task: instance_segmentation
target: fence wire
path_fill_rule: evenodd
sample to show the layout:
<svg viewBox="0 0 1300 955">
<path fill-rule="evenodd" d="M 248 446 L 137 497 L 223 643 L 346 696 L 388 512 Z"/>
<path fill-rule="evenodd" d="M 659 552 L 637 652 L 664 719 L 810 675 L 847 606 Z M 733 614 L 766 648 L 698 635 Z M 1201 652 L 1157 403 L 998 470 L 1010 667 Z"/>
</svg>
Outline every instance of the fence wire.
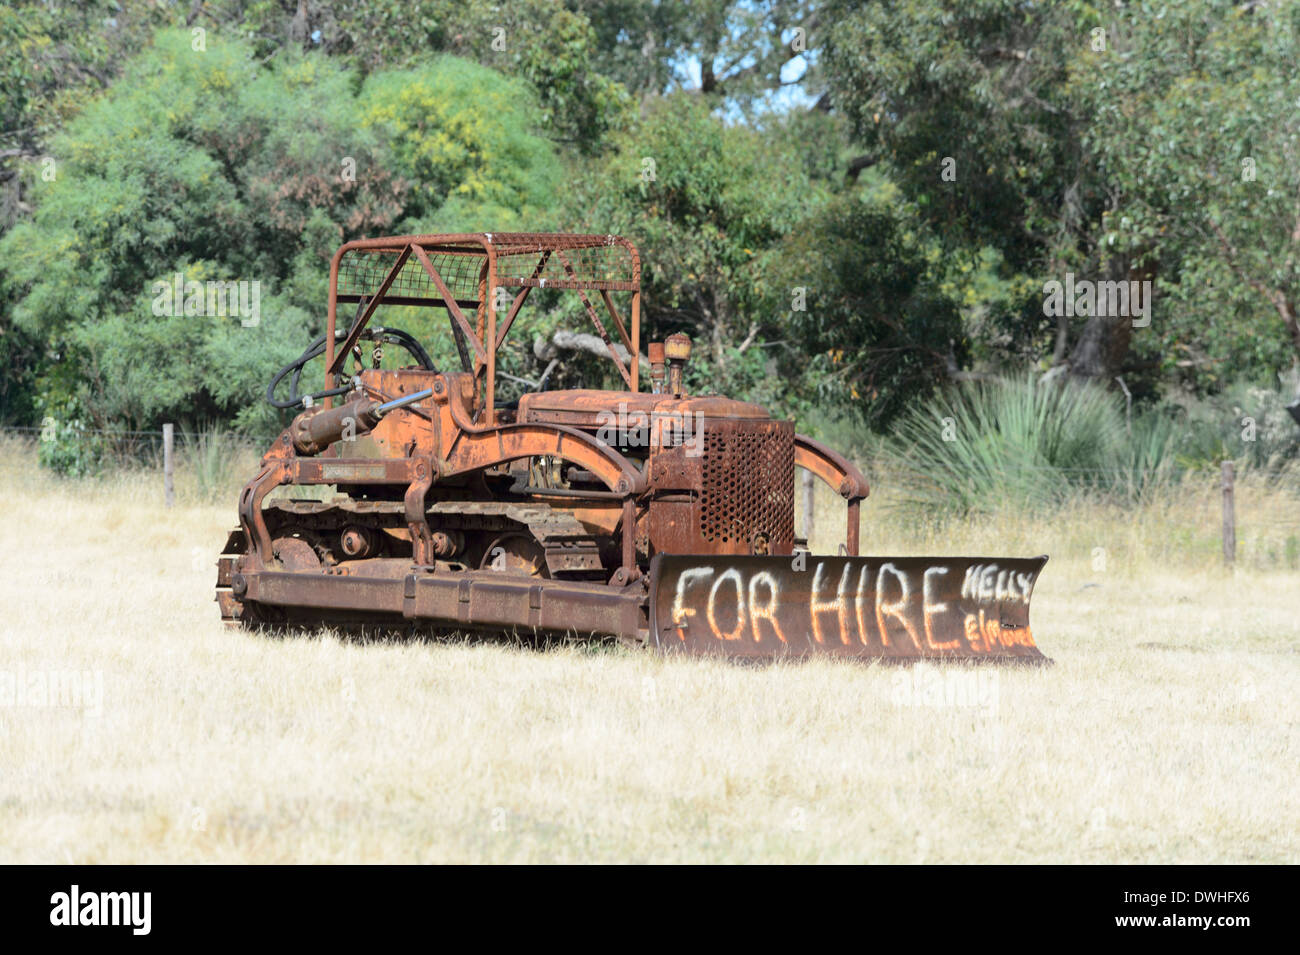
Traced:
<svg viewBox="0 0 1300 955">
<path fill-rule="evenodd" d="M 208 440 L 216 440 L 224 443 L 263 449 L 271 439 L 260 439 L 232 432 L 203 432 L 183 431 L 178 429 L 173 431 L 174 438 L 195 444 Z M 164 437 L 163 430 L 141 430 L 76 428 L 74 433 L 80 435 L 120 438 L 151 438 L 161 442 Z M 0 426 L 0 434 L 10 433 L 33 436 L 39 439 L 49 430 L 38 426 Z"/>
</svg>

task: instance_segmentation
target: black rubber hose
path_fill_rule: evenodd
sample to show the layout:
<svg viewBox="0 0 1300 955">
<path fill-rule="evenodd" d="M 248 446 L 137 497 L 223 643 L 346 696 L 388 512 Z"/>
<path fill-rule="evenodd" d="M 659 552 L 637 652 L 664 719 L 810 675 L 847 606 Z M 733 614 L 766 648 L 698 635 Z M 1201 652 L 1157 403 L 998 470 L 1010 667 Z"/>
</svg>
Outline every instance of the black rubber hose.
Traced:
<svg viewBox="0 0 1300 955">
<path fill-rule="evenodd" d="M 301 405 L 304 396 L 299 393 L 301 375 L 306 364 L 324 353 L 327 335 L 322 334 L 311 342 L 300 356 L 279 370 L 273 377 L 268 385 L 266 396 L 268 403 L 279 409 L 287 409 Z M 408 351 L 424 370 L 437 372 L 436 365 L 418 340 L 401 329 L 377 328 L 365 336 L 369 340 L 398 345 Z M 345 394 L 352 389 L 351 384 L 310 394 L 313 400 Z M 282 401 L 275 398 L 275 391 L 286 376 L 292 374 L 289 399 Z"/>
<path fill-rule="evenodd" d="M 401 346 L 410 353 L 424 370 L 437 372 L 436 364 L 431 357 L 416 338 L 403 330 L 394 328 L 386 328 L 382 330 L 383 341 Z"/>
<path fill-rule="evenodd" d="M 298 358 L 284 366 L 272 377 L 267 388 L 266 399 L 274 408 L 285 409 L 297 406 L 302 402 L 298 392 L 298 385 L 303 365 L 324 351 L 325 336 L 322 335 L 311 344 Z M 292 372 L 294 377 L 291 382 L 290 397 L 287 401 L 279 401 L 275 396 L 275 392 L 281 381 Z"/>
</svg>

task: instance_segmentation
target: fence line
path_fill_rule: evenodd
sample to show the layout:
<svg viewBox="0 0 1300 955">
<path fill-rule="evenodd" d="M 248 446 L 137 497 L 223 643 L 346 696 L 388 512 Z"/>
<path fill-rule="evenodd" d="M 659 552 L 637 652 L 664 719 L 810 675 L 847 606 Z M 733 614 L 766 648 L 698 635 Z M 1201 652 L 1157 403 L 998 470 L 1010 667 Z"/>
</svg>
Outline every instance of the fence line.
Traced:
<svg viewBox="0 0 1300 955">
<path fill-rule="evenodd" d="M 76 434 L 116 437 L 144 437 L 155 438 L 162 442 L 167 432 L 163 430 L 118 430 L 83 428 L 77 428 Z M 268 444 L 270 440 L 263 440 L 231 432 L 211 432 L 222 440 L 240 444 L 260 446 Z M 0 433 L 16 433 L 40 436 L 47 430 L 37 426 L 0 426 Z M 212 435 L 202 432 L 191 432 L 175 429 L 171 432 L 174 436 L 196 441 Z"/>
<path fill-rule="evenodd" d="M 173 424 L 167 422 L 161 430 L 115 430 L 78 428 L 80 434 L 105 436 L 159 438 L 163 447 L 164 495 L 165 506 L 171 508 L 174 502 L 173 463 L 173 444 L 175 435 L 197 440 L 207 437 L 204 433 L 176 431 Z M 1222 512 L 1223 563 L 1229 568 L 1234 567 L 1236 554 L 1235 483 L 1235 467 L 1231 461 L 1223 461 L 1220 472 L 1220 487 L 1223 495 Z M 1063 472 L 1077 474 L 1115 474 L 1120 473 L 1150 475 L 1168 473 L 1169 467 L 1131 469 L 1122 467 L 1108 468 L 1058 468 L 1045 465 L 1017 465 L 1000 471 Z M 802 513 L 805 539 L 812 539 L 814 514 L 811 473 L 804 471 L 799 509 Z M 221 440 L 246 446 L 263 447 L 265 442 L 250 437 L 215 431 Z M 29 426 L 0 426 L 0 433 L 44 434 L 45 428 Z"/>
<path fill-rule="evenodd" d="M 1016 465 L 998 468 L 1000 473 L 1017 472 L 1040 472 L 1082 474 L 1111 475 L 1118 473 L 1152 475 L 1167 473 L 1173 466 L 1163 466 L 1152 468 L 1131 468 L 1120 466 L 1105 468 L 1061 467 L 1049 465 Z M 123 437 L 150 437 L 163 441 L 166 430 L 119 430 L 79 428 L 76 433 L 88 435 Z M 260 439 L 229 432 L 213 432 L 223 441 L 255 447 L 265 447 L 272 439 Z M 0 433 L 19 433 L 41 435 L 45 429 L 35 426 L 0 426 Z M 210 436 L 206 433 L 174 430 L 173 436 L 195 441 Z"/>
</svg>

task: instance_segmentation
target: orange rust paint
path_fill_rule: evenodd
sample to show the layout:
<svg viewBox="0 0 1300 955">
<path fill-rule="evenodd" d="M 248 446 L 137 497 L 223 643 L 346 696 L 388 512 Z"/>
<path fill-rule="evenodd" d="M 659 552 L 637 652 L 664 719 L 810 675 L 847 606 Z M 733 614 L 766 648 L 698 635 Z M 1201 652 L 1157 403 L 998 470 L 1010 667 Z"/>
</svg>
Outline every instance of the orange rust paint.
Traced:
<svg viewBox="0 0 1300 955">
<path fill-rule="evenodd" d="M 230 534 L 218 565 L 217 604 L 233 624 L 408 624 L 419 620 L 449 627 L 600 632 L 668 651 L 759 658 L 825 654 L 883 660 L 937 659 L 1045 662 L 1029 631 L 1028 600 L 1046 559 L 858 557 L 861 503 L 870 492 L 866 479 L 847 457 L 805 436 L 758 405 L 723 396 L 685 394 L 683 373 L 692 345 L 683 334 L 647 347 L 652 391 L 640 391 L 640 258 L 633 244 L 619 236 L 529 233 L 388 236 L 345 243 L 330 262 L 325 390 L 347 380 L 349 391 L 303 411 L 270 447 L 239 498 L 239 528 Z M 513 405 L 497 399 L 497 357 L 533 288 L 574 291 L 627 389 L 526 392 Z M 362 368 L 360 342 L 376 340 L 367 326 L 386 304 L 443 309 L 462 368 Z M 795 469 L 804 468 L 845 501 L 844 557 L 795 554 Z M 340 495 L 331 501 L 308 503 L 291 488 L 336 484 Z M 356 316 L 337 342 L 339 303 Z M 397 408 L 389 403 L 427 390 L 429 395 Z M 289 485 L 288 502 L 268 495 Z M 496 292 L 510 295 L 498 313 Z M 339 378 L 355 354 L 352 376 Z M 497 562 L 492 547 L 509 551 Z"/>
</svg>

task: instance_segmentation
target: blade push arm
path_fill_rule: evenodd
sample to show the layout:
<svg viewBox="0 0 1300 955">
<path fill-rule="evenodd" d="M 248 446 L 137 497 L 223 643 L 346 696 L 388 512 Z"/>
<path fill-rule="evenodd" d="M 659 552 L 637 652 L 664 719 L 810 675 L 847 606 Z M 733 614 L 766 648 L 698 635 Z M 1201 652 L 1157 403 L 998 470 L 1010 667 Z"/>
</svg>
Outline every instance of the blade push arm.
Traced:
<svg viewBox="0 0 1300 955">
<path fill-rule="evenodd" d="M 795 434 L 795 465 L 806 469 L 830 486 L 847 502 L 847 516 L 846 549 L 849 556 L 857 556 L 859 551 L 860 502 L 869 495 L 869 485 L 860 470 L 839 453 L 819 442 L 806 436 Z"/>
</svg>

